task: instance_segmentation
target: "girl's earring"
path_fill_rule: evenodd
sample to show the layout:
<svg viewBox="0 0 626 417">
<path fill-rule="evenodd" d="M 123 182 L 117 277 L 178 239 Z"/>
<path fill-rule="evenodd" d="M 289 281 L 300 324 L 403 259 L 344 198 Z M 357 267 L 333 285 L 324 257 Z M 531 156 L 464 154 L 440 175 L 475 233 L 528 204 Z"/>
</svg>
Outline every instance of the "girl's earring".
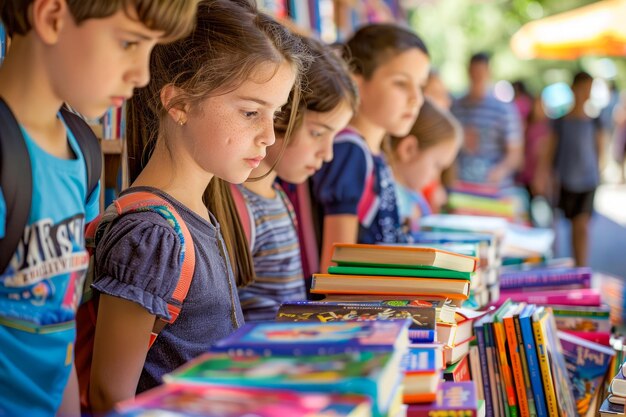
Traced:
<svg viewBox="0 0 626 417">
<path fill-rule="evenodd" d="M 179 116 L 178 122 L 177 120 L 178 125 L 182 127 L 183 126 L 186 124 L 186 120 L 184 120 L 182 116 L 180 118 Z"/>
</svg>

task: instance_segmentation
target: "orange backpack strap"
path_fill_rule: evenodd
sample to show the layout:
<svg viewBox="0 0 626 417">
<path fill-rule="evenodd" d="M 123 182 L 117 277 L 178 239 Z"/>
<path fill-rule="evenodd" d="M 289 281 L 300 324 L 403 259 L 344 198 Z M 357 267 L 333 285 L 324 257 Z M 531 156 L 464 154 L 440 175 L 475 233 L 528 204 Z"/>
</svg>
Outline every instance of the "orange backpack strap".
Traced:
<svg viewBox="0 0 626 417">
<path fill-rule="evenodd" d="M 230 184 L 230 188 L 233 199 L 246 237 L 250 248 L 252 248 L 254 244 L 255 237 L 253 225 L 254 221 L 249 211 L 247 203 L 243 194 L 239 187 L 235 184 Z"/>
<path fill-rule="evenodd" d="M 155 322 L 150 338 L 149 346 L 152 346 L 161 330 L 168 324 L 174 323 L 179 315 L 193 278 L 195 267 L 195 249 L 193 240 L 185 222 L 175 208 L 167 201 L 158 195 L 144 191 L 126 193 L 113 202 L 118 216 L 131 212 L 150 211 L 158 213 L 165 218 L 177 234 L 182 244 L 181 254 L 182 264 L 179 278 L 171 299 L 167 305 L 170 316 L 169 320 L 158 318 Z"/>
</svg>

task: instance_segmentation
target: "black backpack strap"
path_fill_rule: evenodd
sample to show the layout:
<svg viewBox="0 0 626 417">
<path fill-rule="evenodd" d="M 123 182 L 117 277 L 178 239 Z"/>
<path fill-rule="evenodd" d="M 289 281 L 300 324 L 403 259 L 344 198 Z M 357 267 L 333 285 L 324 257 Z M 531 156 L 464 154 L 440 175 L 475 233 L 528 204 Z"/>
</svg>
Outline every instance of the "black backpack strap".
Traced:
<svg viewBox="0 0 626 417">
<path fill-rule="evenodd" d="M 30 214 L 32 193 L 32 173 L 29 153 L 20 126 L 4 100 L 0 97 L 0 185 L 6 205 L 5 235 L 0 241 L 0 273 L 4 272 L 13 256 L 23 235 Z"/>
<path fill-rule="evenodd" d="M 86 164 L 88 193 L 87 194 L 88 198 L 95 189 L 101 176 L 102 166 L 102 155 L 99 142 L 94 132 L 80 116 L 63 107 L 61 113 L 66 125 L 72 132 L 79 146 Z"/>
</svg>

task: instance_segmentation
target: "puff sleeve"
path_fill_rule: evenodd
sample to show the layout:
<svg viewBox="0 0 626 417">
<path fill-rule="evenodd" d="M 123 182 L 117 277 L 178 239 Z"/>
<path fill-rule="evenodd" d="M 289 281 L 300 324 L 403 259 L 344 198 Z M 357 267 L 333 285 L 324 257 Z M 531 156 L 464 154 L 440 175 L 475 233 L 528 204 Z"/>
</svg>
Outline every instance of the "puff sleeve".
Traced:
<svg viewBox="0 0 626 417">
<path fill-rule="evenodd" d="M 182 264 L 181 256 L 181 242 L 172 227 L 158 214 L 150 212 L 126 214 L 114 222 L 96 247 L 94 282 L 92 286 L 95 290 L 108 295 L 122 298 L 139 304 L 152 314 L 162 318 L 169 319 L 167 304 L 177 284 Z"/>
<path fill-rule="evenodd" d="M 330 163 L 325 164 L 315 175 L 312 180 L 314 196 L 323 207 L 325 215 L 342 214 L 357 214 L 357 207 L 364 190 L 367 172 L 366 157 L 362 148 L 350 142 L 335 143 L 333 148 L 334 158 Z"/>
</svg>

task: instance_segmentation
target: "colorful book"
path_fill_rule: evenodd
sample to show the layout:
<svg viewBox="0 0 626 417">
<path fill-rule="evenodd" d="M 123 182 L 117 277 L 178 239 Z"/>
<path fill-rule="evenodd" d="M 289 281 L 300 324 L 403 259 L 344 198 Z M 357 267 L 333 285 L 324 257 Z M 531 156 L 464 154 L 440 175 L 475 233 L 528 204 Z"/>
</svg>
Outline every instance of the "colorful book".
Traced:
<svg viewBox="0 0 626 417">
<path fill-rule="evenodd" d="M 533 327 L 542 374 L 547 399 L 548 409 L 551 415 L 566 417 L 577 417 L 575 400 L 571 389 L 571 385 L 560 343 L 557 337 L 557 331 L 550 308 L 539 307 L 535 312 L 533 316 Z"/>
<path fill-rule="evenodd" d="M 346 275 L 362 275 L 385 276 L 412 277 L 435 278 L 465 279 L 467 280 L 472 278 L 473 272 L 461 272 L 443 269 L 431 268 L 417 268 L 383 267 L 357 266 L 331 266 L 327 269 L 329 274 Z"/>
<path fill-rule="evenodd" d="M 394 320 L 403 319 L 410 319 L 409 337 L 413 343 L 426 343 L 435 341 L 436 313 L 435 308 L 431 307 L 403 306 L 379 306 L 360 303 L 333 303 L 310 301 L 296 301 L 283 303 L 276 314 L 276 321 L 299 322 L 323 322 L 321 323 L 352 321 Z"/>
<path fill-rule="evenodd" d="M 517 307 L 508 299 L 499 309 L 494 315 L 493 326 L 495 345 L 495 353 L 501 372 L 501 384 L 503 388 L 506 402 L 505 406 L 508 407 L 508 415 L 512 417 L 517 417 L 519 409 L 513 381 L 513 376 L 511 367 L 508 360 L 506 344 L 506 339 L 503 318 L 511 309 Z"/>
<path fill-rule="evenodd" d="M 524 309 L 526 305 L 524 302 L 520 304 L 512 304 L 510 308 L 506 311 L 502 317 L 502 321 L 506 342 L 506 347 L 508 354 L 513 385 L 517 398 L 517 402 L 519 409 L 519 413 L 521 417 L 530 417 L 530 411 L 523 371 L 519 349 L 519 345 L 514 322 L 514 316 Z"/>
<path fill-rule="evenodd" d="M 421 347 L 411 347 L 408 352 L 403 358 L 401 367 L 404 371 L 404 403 L 408 404 L 412 403 L 431 402 L 435 401 L 436 392 L 441 379 L 441 371 L 442 353 L 440 349 L 434 346 L 430 347 L 423 346 Z"/>
<path fill-rule="evenodd" d="M 383 415 L 388 411 L 402 378 L 400 364 L 403 355 L 390 352 L 363 352 L 351 354 L 307 356 L 303 357 L 281 356 L 264 357 L 260 356 L 242 356 L 209 352 L 202 355 L 165 377 L 164 381 L 182 384 L 210 384 L 293 390 L 301 392 L 319 392 L 367 395 L 375 406 L 375 415 Z"/>
<path fill-rule="evenodd" d="M 278 416 L 301 417 L 322 416 L 345 417 L 371 417 L 371 404 L 366 397 L 351 395 L 344 396 L 318 393 L 300 393 L 289 391 L 256 389 L 246 387 L 208 386 L 190 386 L 175 384 L 167 384 L 141 394 L 132 400 L 120 403 L 111 417 L 143 417 L 166 416 L 211 417 L 240 417 L 245 415 L 259 417 L 274 417 Z"/>
<path fill-rule="evenodd" d="M 415 247 L 404 245 L 343 244 L 339 243 L 333 246 L 332 261 L 341 266 L 382 266 L 419 267 L 428 266 L 462 272 L 474 272 L 477 265 L 477 258 L 434 248 Z"/>
<path fill-rule="evenodd" d="M 531 304 L 526 306 L 519 316 L 519 321 L 523 339 L 525 356 L 527 361 L 529 375 L 532 386 L 533 397 L 537 414 L 538 417 L 548 417 L 549 414 L 547 406 L 546 393 L 543 387 L 543 382 L 537 347 L 535 341 L 532 319 L 536 306 Z M 550 399 L 554 402 L 554 396 Z"/>
<path fill-rule="evenodd" d="M 471 380 L 475 382 L 477 397 L 484 402 L 485 397 L 484 393 L 482 371 L 481 372 L 480 354 L 476 338 L 475 341 L 470 344 L 470 348 L 468 356 L 469 359 Z"/>
<path fill-rule="evenodd" d="M 408 406 L 406 417 L 451 417 L 455 416 L 472 417 L 478 417 L 478 404 L 474 382 L 444 382 L 440 386 L 434 403 L 426 404 L 412 404 Z"/>
<path fill-rule="evenodd" d="M 578 413 L 582 416 L 588 412 L 591 401 L 601 388 L 604 381 L 612 359 L 614 356 L 614 352 L 611 348 L 594 343 L 588 341 L 564 332 L 558 332 L 558 337 L 561 344 L 576 403 Z"/>
<path fill-rule="evenodd" d="M 495 409 L 492 397 L 491 385 L 496 382 L 492 382 L 491 375 L 489 371 L 489 363 L 487 359 L 487 346 L 486 339 L 485 322 L 488 320 L 492 320 L 490 317 L 491 314 L 487 314 L 474 323 L 474 331 L 476 338 L 476 342 L 478 349 L 480 372 L 482 380 L 486 413 L 489 417 L 495 415 Z"/>
<path fill-rule="evenodd" d="M 262 322 L 245 324 L 229 336 L 219 341 L 211 349 L 217 351 L 245 354 L 272 355 L 314 355 L 335 354 L 365 350 L 378 351 L 387 351 L 394 350 L 405 351 L 408 345 L 408 328 L 410 324 L 409 320 L 386 321 L 316 323 Z"/>
<path fill-rule="evenodd" d="M 496 307 L 507 299 L 510 299 L 515 302 L 525 302 L 529 304 L 544 305 L 591 306 L 597 306 L 601 305 L 601 299 L 600 290 L 593 288 L 587 288 L 583 289 L 560 290 L 542 291 L 534 291 L 512 290 L 502 291 L 499 303 L 495 303 Z"/>
<path fill-rule="evenodd" d="M 329 302 L 356 302 L 375 303 L 381 305 L 396 305 L 400 306 L 404 305 L 431 306 L 436 308 L 437 312 L 437 317 L 439 321 L 454 322 L 457 309 L 461 307 L 463 301 L 438 296 L 418 297 L 402 297 L 394 295 L 368 294 L 327 294 L 322 301 Z"/>
<path fill-rule="evenodd" d="M 420 225 L 423 230 L 428 230 L 442 232 L 465 232 L 488 233 L 503 237 L 508 226 L 508 221 L 504 218 L 481 216 L 474 216 L 442 214 L 434 214 L 420 219 Z"/>
<path fill-rule="evenodd" d="M 528 412 L 531 417 L 534 417 L 538 415 L 537 408 L 535 404 L 535 397 L 533 393 L 533 386 L 531 382 L 527 355 L 520 323 L 520 316 L 528 306 L 526 303 L 521 303 L 519 308 L 513 315 L 513 321 L 518 355 L 521 366 L 522 375 L 523 379 L 522 384 L 525 390 L 525 396 Z"/>
<path fill-rule="evenodd" d="M 565 330 L 581 332 L 611 332 L 610 310 L 607 305 L 596 306 L 592 307 L 564 306 L 553 305 L 552 308 L 557 328 L 560 330 Z"/>
<path fill-rule="evenodd" d="M 464 356 L 457 362 L 450 365 L 445 369 L 443 373 L 443 377 L 445 381 L 456 382 L 471 381 L 469 359 L 469 354 Z"/>
<path fill-rule="evenodd" d="M 533 269 L 526 271 L 505 271 L 500 273 L 500 286 L 502 291 L 513 289 L 522 289 L 526 290 L 550 287 L 552 288 L 565 286 L 573 288 L 576 286 L 579 288 L 589 288 L 591 283 L 591 269 L 587 267 L 576 267 L 574 268 L 545 268 Z"/>
<path fill-rule="evenodd" d="M 439 296 L 456 299 L 467 299 L 470 291 L 470 281 L 461 279 L 429 278 L 417 278 L 382 276 L 346 275 L 314 274 L 311 286 L 311 292 L 318 294 L 373 294 L 407 296 Z"/>
</svg>

